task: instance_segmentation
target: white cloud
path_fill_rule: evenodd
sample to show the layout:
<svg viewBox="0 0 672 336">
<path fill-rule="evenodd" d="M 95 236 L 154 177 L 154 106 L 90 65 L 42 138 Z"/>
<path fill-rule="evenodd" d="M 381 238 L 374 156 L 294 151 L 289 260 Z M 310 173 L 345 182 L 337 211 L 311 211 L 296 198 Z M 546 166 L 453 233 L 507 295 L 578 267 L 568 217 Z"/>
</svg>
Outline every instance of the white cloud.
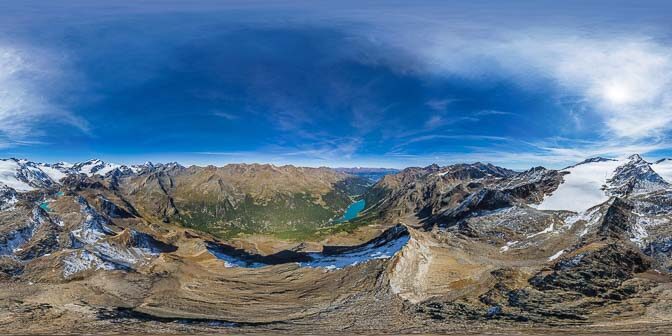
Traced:
<svg viewBox="0 0 672 336">
<path fill-rule="evenodd" d="M 423 47 L 407 46 L 416 53 L 424 63 L 422 70 L 460 76 L 472 79 L 486 79 L 494 77 L 506 77 L 531 90 L 540 85 L 549 84 L 557 86 L 559 91 L 569 96 L 580 96 L 585 103 L 589 105 L 587 110 L 600 116 L 604 125 L 602 135 L 612 138 L 627 138 L 635 140 L 660 136 L 672 128 L 672 48 L 668 46 L 646 38 L 617 36 L 604 38 L 594 37 L 575 37 L 553 34 L 513 34 L 509 33 L 497 38 L 473 39 L 467 42 L 461 36 L 454 34 L 435 34 Z"/>
<path fill-rule="evenodd" d="M 62 123 L 72 125 L 82 130 L 86 130 L 86 125 L 83 121 L 64 109 L 53 101 L 51 95 L 68 85 L 61 71 L 58 58 L 51 57 L 45 52 L 40 50 L 21 48 L 0 44 L 0 140 L 0 147 L 11 147 L 39 142 L 38 140 L 42 135 L 43 126 L 48 123 Z"/>
<path fill-rule="evenodd" d="M 446 122 L 445 118 L 439 115 L 433 115 L 425 122 L 425 126 L 426 128 L 430 128 L 432 129 L 440 126 L 445 124 Z"/>
<path fill-rule="evenodd" d="M 542 56 L 550 69 L 552 77 L 563 87 L 586 97 L 596 112 L 602 116 L 611 136 L 624 138 L 641 139 L 660 135 L 669 130 L 672 122 L 672 48 L 660 45 L 650 41 L 633 39 L 605 41 L 582 39 L 571 39 L 552 43 L 547 46 L 547 55 Z"/>
<path fill-rule="evenodd" d="M 213 115 L 219 117 L 226 119 L 230 121 L 235 120 L 239 118 L 239 116 L 235 114 L 219 110 L 217 110 L 212 112 Z"/>
<path fill-rule="evenodd" d="M 438 112 L 445 112 L 448 106 L 454 102 L 458 100 L 455 99 L 434 99 L 427 101 L 425 104 L 432 109 Z"/>
<path fill-rule="evenodd" d="M 572 165 L 591 157 L 622 158 L 632 154 L 652 153 L 663 149 L 670 148 L 670 144 L 665 142 L 639 141 L 634 142 L 629 139 L 615 139 L 609 143 L 580 139 L 552 138 L 537 142 L 527 142 L 511 138 L 482 135 L 427 135 L 411 139 L 393 148 L 386 156 L 394 159 L 386 165 L 396 162 L 397 166 L 424 166 L 434 163 L 445 164 L 481 161 L 495 164 L 510 168 L 524 170 L 537 165 L 558 169 Z M 454 151 L 449 142 L 444 148 L 432 153 L 416 153 L 407 151 L 408 146 L 417 143 L 436 140 L 468 140 L 487 141 L 489 145 L 475 145 L 463 146 L 469 151 Z"/>
<path fill-rule="evenodd" d="M 363 164 L 365 158 L 356 155 L 363 142 L 360 138 L 346 138 L 341 138 L 325 139 L 324 141 L 298 146 L 282 146 L 278 145 L 268 146 L 252 151 L 195 152 L 187 153 L 189 156 L 185 162 L 189 164 L 205 165 L 213 163 L 212 157 L 217 159 L 213 162 L 218 164 L 239 163 L 251 163 L 258 162 L 269 163 L 277 165 L 284 165 L 289 164 L 314 167 L 329 166 L 335 167 L 342 166 L 351 166 L 357 164 Z M 203 160 L 203 157 L 210 157 L 210 159 Z"/>
</svg>

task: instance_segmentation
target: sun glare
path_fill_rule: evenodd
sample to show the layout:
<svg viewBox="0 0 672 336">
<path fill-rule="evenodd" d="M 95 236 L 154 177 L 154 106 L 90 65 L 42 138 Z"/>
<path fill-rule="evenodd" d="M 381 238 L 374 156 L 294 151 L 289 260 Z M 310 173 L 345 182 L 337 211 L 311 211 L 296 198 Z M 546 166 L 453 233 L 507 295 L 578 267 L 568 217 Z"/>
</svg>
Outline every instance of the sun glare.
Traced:
<svg viewBox="0 0 672 336">
<path fill-rule="evenodd" d="M 629 87 L 621 83 L 613 83 L 606 86 L 603 91 L 603 95 L 606 100 L 610 103 L 618 105 L 626 104 L 633 101 L 634 97 Z"/>
</svg>

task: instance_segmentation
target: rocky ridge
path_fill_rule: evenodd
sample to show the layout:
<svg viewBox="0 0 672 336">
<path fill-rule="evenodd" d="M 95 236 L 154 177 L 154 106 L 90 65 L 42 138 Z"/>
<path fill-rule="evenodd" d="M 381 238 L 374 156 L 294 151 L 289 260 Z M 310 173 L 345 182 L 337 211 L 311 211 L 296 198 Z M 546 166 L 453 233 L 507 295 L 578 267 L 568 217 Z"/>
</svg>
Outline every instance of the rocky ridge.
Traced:
<svg viewBox="0 0 672 336">
<path fill-rule="evenodd" d="M 226 240 L 209 233 L 207 228 L 184 226 L 179 217 L 196 213 L 190 202 L 209 215 L 209 204 L 235 208 L 251 197 L 256 211 L 277 210 L 272 200 L 280 199 L 291 210 L 288 195 L 305 194 L 311 204 L 336 208 L 337 199 L 350 200 L 359 186 L 346 175 L 323 168 L 278 167 L 267 165 L 235 165 L 223 167 L 185 167 L 175 164 L 150 164 L 127 170 L 96 164 L 78 165 L 93 175 L 66 172 L 74 166 L 63 166 L 65 177 L 43 181 L 28 162 L 12 161 L 34 173 L 12 175 L 31 189 L 19 190 L 4 184 L 0 214 L 0 330 L 42 333 L 57 330 L 76 333 L 109 331 L 166 333 L 263 332 L 311 333 L 320 332 L 369 332 L 373 331 L 431 333 L 490 331 L 508 332 L 581 331 L 588 327 L 609 333 L 624 328 L 650 333 L 669 327 L 672 310 L 672 230 L 672 193 L 663 160 L 653 164 L 634 156 L 620 160 L 594 158 L 558 171 L 537 166 L 521 173 L 482 163 L 409 168 L 379 180 L 361 196 L 368 205 L 356 222 L 356 230 L 303 241 L 261 240 L 255 235 Z"/>
</svg>

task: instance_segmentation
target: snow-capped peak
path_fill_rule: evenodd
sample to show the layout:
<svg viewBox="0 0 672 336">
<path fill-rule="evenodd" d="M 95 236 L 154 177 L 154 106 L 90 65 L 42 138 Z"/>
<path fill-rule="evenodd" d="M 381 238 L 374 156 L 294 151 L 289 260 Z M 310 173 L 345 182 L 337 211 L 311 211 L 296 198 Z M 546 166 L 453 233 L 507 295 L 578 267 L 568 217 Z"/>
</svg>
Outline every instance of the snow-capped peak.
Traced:
<svg viewBox="0 0 672 336">
<path fill-rule="evenodd" d="M 84 174 L 88 176 L 99 175 L 104 176 L 109 172 L 122 166 L 116 164 L 108 163 L 98 159 L 90 160 L 74 164 L 71 168 L 74 172 Z"/>
<path fill-rule="evenodd" d="M 132 172 L 137 174 L 145 170 L 151 169 L 155 167 L 155 166 L 152 162 L 148 161 L 145 162 L 145 163 L 137 165 L 133 165 L 128 168 L 132 171 Z"/>
<path fill-rule="evenodd" d="M 36 188 L 43 188 L 51 186 L 55 182 L 50 176 L 40 169 L 39 165 L 30 161 L 24 159 L 22 160 L 11 158 L 9 159 L 0 159 L 0 184 L 9 187 L 18 191 L 28 191 L 33 190 Z"/>
<path fill-rule="evenodd" d="M 623 196 L 633 193 L 644 193 L 669 188 L 670 186 L 659 173 L 659 169 L 668 172 L 672 177 L 672 160 L 664 164 L 653 165 L 646 161 L 639 154 L 634 154 L 625 159 L 617 160 L 598 157 L 589 159 L 564 169 L 561 171 L 567 173 L 563 178 L 563 183 L 550 195 L 546 196 L 538 208 L 544 210 L 565 210 L 581 212 L 608 200 L 610 196 Z"/>
<path fill-rule="evenodd" d="M 8 158 L 10 159 L 0 159 L 0 187 L 7 187 L 22 192 L 45 188 L 58 184 L 61 180 L 69 175 L 84 174 L 88 176 L 92 176 L 96 175 L 105 176 L 112 172 L 113 174 L 122 175 L 137 173 L 141 170 L 137 168 L 130 168 L 126 166 L 105 162 L 99 159 L 94 159 L 73 164 L 61 161 L 56 163 L 39 163 L 24 159 Z M 142 165 L 143 169 L 150 169 L 156 165 L 149 163 Z"/>
<path fill-rule="evenodd" d="M 609 194 L 614 195 L 621 196 L 632 193 L 644 193 L 669 188 L 670 186 L 662 177 L 653 170 L 650 163 L 646 161 L 639 155 L 635 154 L 627 158 L 628 161 L 616 168 L 612 177 L 608 180 L 609 186 Z"/>
<path fill-rule="evenodd" d="M 34 165 L 38 168 L 51 178 L 54 182 L 58 182 L 62 179 L 68 175 L 69 169 L 64 163 L 59 162 L 55 164 L 37 163 Z"/>
<path fill-rule="evenodd" d="M 642 162 L 640 161 L 647 162 L 638 154 L 635 154 L 631 155 L 626 159 L 632 162 Z"/>
<path fill-rule="evenodd" d="M 52 167 L 61 168 L 66 169 L 71 168 L 75 165 L 74 164 L 67 162 L 63 161 L 61 161 L 54 164 L 46 164 Z"/>
<path fill-rule="evenodd" d="M 565 170 L 581 165 L 594 163 L 603 162 L 610 162 L 619 161 L 617 160 L 608 158 L 600 157 L 593 157 L 587 159 L 583 161 L 568 167 L 563 170 Z"/>
</svg>

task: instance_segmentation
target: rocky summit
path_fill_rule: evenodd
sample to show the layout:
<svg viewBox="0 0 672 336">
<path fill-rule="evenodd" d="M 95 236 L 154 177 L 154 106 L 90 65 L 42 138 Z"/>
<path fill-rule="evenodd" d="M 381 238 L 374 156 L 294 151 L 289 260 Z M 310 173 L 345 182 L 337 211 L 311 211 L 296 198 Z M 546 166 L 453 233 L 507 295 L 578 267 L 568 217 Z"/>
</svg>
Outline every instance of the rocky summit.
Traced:
<svg viewBox="0 0 672 336">
<path fill-rule="evenodd" d="M 667 333 L 672 323 L 672 160 L 646 161 L 638 155 L 620 159 L 592 158 L 560 170 L 536 167 L 520 172 L 484 163 L 408 168 L 403 170 L 310 168 L 256 164 L 232 164 L 221 167 L 186 167 L 176 163 L 127 166 L 95 161 L 47 164 L 15 159 L 0 160 L 0 327 L 2 334 L 74 334 L 93 333 L 154 334 L 271 333 L 276 334 L 529 333 Z"/>
</svg>

